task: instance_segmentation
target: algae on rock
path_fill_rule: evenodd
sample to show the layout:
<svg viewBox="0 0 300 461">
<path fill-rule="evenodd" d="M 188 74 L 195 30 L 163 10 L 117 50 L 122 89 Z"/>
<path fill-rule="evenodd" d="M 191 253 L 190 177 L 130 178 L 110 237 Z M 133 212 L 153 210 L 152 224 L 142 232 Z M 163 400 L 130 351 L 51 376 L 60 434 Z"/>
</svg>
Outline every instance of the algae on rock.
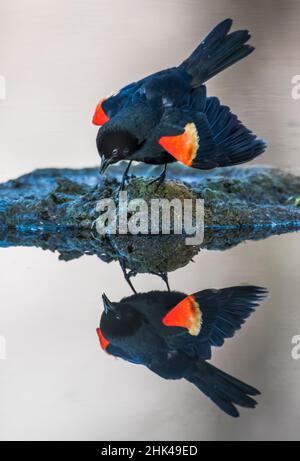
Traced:
<svg viewBox="0 0 300 461">
<path fill-rule="evenodd" d="M 123 166 L 113 166 L 107 177 L 100 178 L 98 169 L 93 168 L 77 170 L 63 169 L 52 169 L 38 170 L 0 185 L 0 246 L 35 246 L 52 251 L 58 251 L 61 259 L 68 260 L 88 254 L 94 254 L 106 262 L 117 260 L 134 272 L 169 272 L 185 265 L 200 251 L 200 247 L 185 245 L 185 235 L 113 235 L 102 237 L 95 233 L 92 224 L 98 216 L 96 209 L 99 199 L 115 196 Z M 203 198 L 205 203 L 205 234 L 201 248 L 222 250 L 230 248 L 246 240 L 257 240 L 273 235 L 298 230 L 300 226 L 300 207 L 296 205 L 300 194 L 300 178 L 289 173 L 266 167 L 228 168 L 201 173 L 175 164 L 169 167 L 168 180 L 156 192 L 156 184 L 149 184 L 149 175 L 158 175 L 158 168 L 150 168 L 141 164 L 132 170 L 135 175 L 126 189 L 129 198 L 144 198 L 147 202 L 152 198 Z"/>
<path fill-rule="evenodd" d="M 153 197 L 183 198 L 196 196 L 205 200 L 205 229 L 216 227 L 236 227 L 240 229 L 251 226 L 299 226 L 300 218 L 300 210 L 296 203 L 300 193 L 300 177 L 275 169 L 266 167 L 230 168 L 218 169 L 208 173 L 191 172 L 176 165 L 171 165 L 167 182 L 155 192 L 156 184 L 149 185 L 149 181 L 139 177 L 131 180 L 127 188 L 128 198 L 136 197 L 148 200 Z M 117 178 L 123 165 L 113 167 L 109 176 L 103 179 L 96 168 L 78 170 L 58 169 L 38 170 L 19 178 L 0 185 L 0 224 L 10 227 L 20 226 L 24 228 L 48 228 L 89 229 L 92 223 L 97 217 L 96 204 L 101 199 L 113 196 L 118 186 Z M 177 182 L 181 174 L 181 185 Z M 138 173 L 142 170 L 138 168 Z"/>
</svg>

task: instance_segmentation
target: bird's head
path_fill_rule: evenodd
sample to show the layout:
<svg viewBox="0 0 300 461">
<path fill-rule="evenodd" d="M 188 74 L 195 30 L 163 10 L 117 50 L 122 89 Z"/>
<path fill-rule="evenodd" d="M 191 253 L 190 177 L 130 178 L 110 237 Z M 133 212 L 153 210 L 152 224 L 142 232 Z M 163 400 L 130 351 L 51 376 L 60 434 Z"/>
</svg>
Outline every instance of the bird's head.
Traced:
<svg viewBox="0 0 300 461">
<path fill-rule="evenodd" d="M 138 139 L 127 130 L 114 126 L 112 123 L 108 122 L 99 129 L 96 142 L 98 151 L 101 158 L 101 166 L 100 173 L 102 174 L 109 166 L 122 160 L 129 160 L 132 154 L 138 149 L 139 145 Z"/>
<path fill-rule="evenodd" d="M 102 296 L 104 311 L 101 318 L 100 329 L 107 339 L 111 341 L 115 339 L 129 336 L 135 333 L 139 328 L 142 322 L 142 318 L 138 311 L 131 305 L 125 302 L 111 302 L 104 293 Z"/>
</svg>

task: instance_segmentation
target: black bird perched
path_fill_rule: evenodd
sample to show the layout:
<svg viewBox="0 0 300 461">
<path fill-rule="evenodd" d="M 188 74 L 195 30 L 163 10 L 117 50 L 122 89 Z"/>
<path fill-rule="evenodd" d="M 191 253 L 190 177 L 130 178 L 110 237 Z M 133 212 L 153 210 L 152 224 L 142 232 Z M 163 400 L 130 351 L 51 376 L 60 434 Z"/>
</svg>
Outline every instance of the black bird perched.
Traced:
<svg viewBox="0 0 300 461">
<path fill-rule="evenodd" d="M 254 408 L 257 402 L 251 397 L 260 394 L 257 390 L 216 368 L 205 360 L 211 359 L 211 346 L 223 346 L 225 338 L 231 338 L 265 297 L 267 293 L 266 289 L 254 286 L 237 286 L 218 290 L 204 290 L 189 296 L 183 293 L 154 291 L 125 298 L 118 302 L 111 302 L 104 293 L 103 297 L 104 311 L 97 331 L 102 348 L 110 354 L 130 362 L 144 365 L 164 379 L 185 379 L 194 384 L 222 410 L 233 417 L 240 416 L 235 406 Z"/>
<path fill-rule="evenodd" d="M 167 163 L 178 161 L 190 167 L 204 170 L 239 164 L 249 161 L 261 154 L 267 145 L 242 124 L 227 106 L 222 106 L 217 97 L 207 97 L 204 83 L 217 74 L 250 54 L 255 48 L 245 43 L 251 38 L 248 30 L 241 30 L 229 33 L 232 23 L 232 19 L 226 19 L 214 28 L 189 57 L 177 67 L 170 68 L 156 73 L 129 85 L 101 100 L 96 109 L 93 119 L 94 124 L 101 125 L 97 137 L 97 148 L 102 160 L 101 173 L 110 165 L 124 159 L 129 161 L 122 180 L 122 186 L 127 178 L 132 160 L 152 164 L 161 164 L 165 166 L 163 172 L 158 178 L 159 184 L 165 179 Z"/>
</svg>

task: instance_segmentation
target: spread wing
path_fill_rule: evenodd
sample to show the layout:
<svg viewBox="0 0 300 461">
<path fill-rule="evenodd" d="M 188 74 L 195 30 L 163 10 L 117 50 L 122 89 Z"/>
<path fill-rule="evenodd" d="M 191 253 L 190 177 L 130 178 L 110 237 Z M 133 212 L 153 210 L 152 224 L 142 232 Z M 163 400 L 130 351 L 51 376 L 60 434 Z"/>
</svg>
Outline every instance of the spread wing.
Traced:
<svg viewBox="0 0 300 461">
<path fill-rule="evenodd" d="M 266 149 L 266 143 L 258 138 L 247 128 L 238 119 L 227 106 L 223 106 L 216 97 L 206 97 L 206 91 L 204 85 L 191 93 L 189 105 L 181 108 L 170 107 L 166 108 L 159 124 L 156 129 L 157 142 L 170 154 L 177 160 L 188 166 L 204 169 L 240 164 L 251 160 L 261 154 Z"/>
<path fill-rule="evenodd" d="M 225 339 L 233 337 L 236 331 L 240 329 L 247 319 L 259 304 L 267 296 L 267 289 L 255 286 L 237 286 L 218 290 L 206 290 L 199 292 L 187 297 L 170 310 L 161 322 L 169 329 L 167 334 L 170 347 L 184 351 L 189 355 L 195 355 L 205 359 L 211 357 L 211 347 L 216 346 L 221 347 L 224 343 Z"/>
</svg>

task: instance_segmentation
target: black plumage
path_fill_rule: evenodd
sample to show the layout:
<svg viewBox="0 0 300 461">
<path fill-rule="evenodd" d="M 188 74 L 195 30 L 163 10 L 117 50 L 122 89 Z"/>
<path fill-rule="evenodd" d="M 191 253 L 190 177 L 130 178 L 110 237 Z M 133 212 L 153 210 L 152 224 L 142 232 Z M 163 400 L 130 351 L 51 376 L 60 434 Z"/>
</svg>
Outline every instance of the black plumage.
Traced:
<svg viewBox="0 0 300 461">
<path fill-rule="evenodd" d="M 257 403 L 252 397 L 259 394 L 257 390 L 218 369 L 206 361 L 211 358 L 212 346 L 222 346 L 226 338 L 231 338 L 265 297 L 267 293 L 266 289 L 254 286 L 238 286 L 218 290 L 204 290 L 190 296 L 177 292 L 153 292 L 134 295 L 123 299 L 119 302 L 112 302 L 103 294 L 104 311 L 102 315 L 98 332 L 102 348 L 110 354 L 136 364 L 141 364 L 165 379 L 185 379 L 194 384 L 220 408 L 226 413 L 234 417 L 239 415 L 236 405 L 253 409 Z"/>
<path fill-rule="evenodd" d="M 96 125 L 101 125 L 97 137 L 97 147 L 102 160 L 101 172 L 104 172 L 108 166 L 121 160 L 139 161 L 151 164 L 165 164 L 178 161 L 188 166 L 199 169 L 207 169 L 240 164 L 251 160 L 265 151 L 266 144 L 242 124 L 227 106 L 223 106 L 216 97 L 208 97 L 204 83 L 218 73 L 250 54 L 254 48 L 247 44 L 251 34 L 245 30 L 230 32 L 232 20 L 228 19 L 216 26 L 187 59 L 177 67 L 158 72 L 125 87 L 118 92 L 104 99 L 98 104 L 93 120 Z M 160 179 L 164 180 L 165 171 Z"/>
</svg>

